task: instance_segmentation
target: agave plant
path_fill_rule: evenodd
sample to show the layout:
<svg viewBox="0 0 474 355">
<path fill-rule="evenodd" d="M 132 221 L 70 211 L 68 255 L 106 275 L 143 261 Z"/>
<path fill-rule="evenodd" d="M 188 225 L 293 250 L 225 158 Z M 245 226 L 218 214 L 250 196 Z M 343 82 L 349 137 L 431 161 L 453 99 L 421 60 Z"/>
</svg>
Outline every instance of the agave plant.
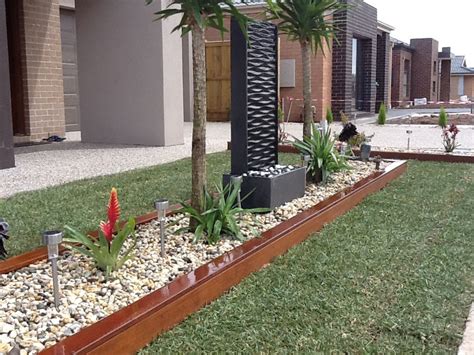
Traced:
<svg viewBox="0 0 474 355">
<path fill-rule="evenodd" d="M 335 141 L 332 137 L 331 129 L 324 132 L 318 130 L 315 124 L 312 124 L 312 132 L 311 136 L 306 136 L 301 140 L 295 138 L 294 147 L 298 149 L 301 154 L 308 155 L 310 156 L 310 160 L 308 164 L 308 173 L 315 182 L 326 182 L 331 173 L 348 168 L 345 158 L 338 153 L 335 147 Z"/>
<path fill-rule="evenodd" d="M 117 191 L 114 187 L 110 194 L 107 213 L 108 218 L 106 222 L 101 221 L 99 235 L 97 239 L 81 233 L 72 227 L 65 226 L 67 247 L 93 259 L 98 269 L 103 270 L 106 274 L 106 278 L 110 277 L 110 273 L 121 268 L 126 261 L 133 257 L 133 252 L 136 246 L 135 227 L 135 220 L 131 217 L 122 229 L 118 228 L 118 223 L 120 216 L 120 206 L 117 195 Z M 127 249 L 123 251 L 124 244 L 129 236 L 133 239 Z"/>
<path fill-rule="evenodd" d="M 237 198 L 240 190 L 240 184 L 229 184 L 223 187 L 222 184 L 217 186 L 217 194 L 212 195 L 209 191 L 204 190 L 205 204 L 204 211 L 200 212 L 185 202 L 181 202 L 182 207 L 178 212 L 183 213 L 185 218 L 189 217 L 195 220 L 197 226 L 194 232 L 194 243 L 204 238 L 210 244 L 216 244 L 220 239 L 222 235 L 228 235 L 240 240 L 244 239 L 239 226 L 235 217 L 245 213 L 259 213 L 268 212 L 268 209 L 244 209 L 238 206 Z M 184 230 L 180 229 L 178 232 Z"/>
</svg>

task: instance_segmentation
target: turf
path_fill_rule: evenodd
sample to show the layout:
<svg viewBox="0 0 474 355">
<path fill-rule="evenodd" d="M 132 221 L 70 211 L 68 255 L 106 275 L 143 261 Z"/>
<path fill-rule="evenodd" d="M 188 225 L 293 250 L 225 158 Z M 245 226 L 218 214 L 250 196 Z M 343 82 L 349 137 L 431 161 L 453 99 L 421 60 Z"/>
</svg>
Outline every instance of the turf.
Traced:
<svg viewBox="0 0 474 355">
<path fill-rule="evenodd" d="M 12 227 L 11 238 L 7 243 L 7 248 L 11 256 L 39 247 L 41 232 L 48 229 L 60 229 L 66 224 L 73 226 L 84 232 L 97 228 L 99 221 L 105 219 L 106 207 L 109 193 L 112 187 L 117 187 L 122 210 L 122 216 L 126 218 L 143 214 L 153 210 L 153 203 L 156 198 L 166 197 L 172 202 L 188 199 L 191 192 L 191 159 L 184 159 L 179 161 L 148 168 L 107 176 L 88 179 L 59 186 L 32 192 L 21 193 L 7 199 L 0 199 L 0 216 L 6 219 Z M 230 153 L 217 153 L 208 155 L 208 186 L 214 186 L 221 181 L 223 173 L 230 170 Z M 297 163 L 299 158 L 295 155 L 281 154 L 280 159 L 283 164 Z"/>
<path fill-rule="evenodd" d="M 312 353 L 317 351 L 340 353 L 455 353 L 461 341 L 464 324 L 473 295 L 474 249 L 473 221 L 474 201 L 474 165 L 412 162 L 409 166 L 409 171 L 382 191 L 369 197 L 361 204 L 323 229 L 261 271 L 250 276 L 230 292 L 157 339 L 144 350 L 142 354 L 169 353 Z"/>
</svg>

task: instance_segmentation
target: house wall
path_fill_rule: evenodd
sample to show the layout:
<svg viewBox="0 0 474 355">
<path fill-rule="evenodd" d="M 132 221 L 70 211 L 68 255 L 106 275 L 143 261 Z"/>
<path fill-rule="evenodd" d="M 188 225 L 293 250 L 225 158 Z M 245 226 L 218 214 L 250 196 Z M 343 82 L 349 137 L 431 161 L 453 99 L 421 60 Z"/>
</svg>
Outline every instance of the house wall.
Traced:
<svg viewBox="0 0 474 355">
<path fill-rule="evenodd" d="M 451 76 L 451 98 L 456 100 L 460 98 L 460 96 L 466 95 L 467 96 L 472 100 L 474 100 L 474 75 L 468 75 L 460 76 L 458 75 L 454 76 L 455 75 Z M 459 88 L 459 83 L 460 79 L 464 81 L 463 88 L 463 92 L 461 95 L 458 90 Z"/>
<path fill-rule="evenodd" d="M 412 62 L 412 53 L 409 51 L 399 47 L 394 47 L 392 54 L 392 82 L 391 89 L 392 103 L 392 107 L 397 107 L 404 104 L 405 102 L 410 101 L 410 95 L 405 95 L 403 88 L 403 82 L 404 66 L 405 60 L 410 60 L 410 67 Z M 409 77 L 408 84 L 411 87 L 411 82 Z M 410 71 L 409 76 L 411 77 L 412 73 L 410 68 Z M 409 91 L 411 90 L 409 87 Z"/>
<path fill-rule="evenodd" d="M 164 1 L 155 2 L 154 8 L 135 0 L 82 0 L 76 2 L 76 12 L 80 100 L 82 138 L 83 142 L 154 145 L 161 146 L 183 144 L 183 87 L 182 64 L 182 42 L 179 32 L 170 33 L 180 20 L 176 17 L 163 21 L 153 21 L 153 14 L 168 3 Z"/>
<path fill-rule="evenodd" d="M 414 48 L 412 68 L 411 99 L 420 98 L 426 98 L 430 101 L 437 101 L 438 84 L 438 42 L 430 38 L 425 39 L 412 39 L 410 42 L 410 46 Z M 433 90 L 433 82 L 435 82 L 436 90 Z"/>
<path fill-rule="evenodd" d="M 445 59 L 441 61 L 441 68 L 439 88 L 439 100 L 445 102 L 449 102 L 450 100 L 450 89 L 451 82 L 450 84 L 451 72 L 451 60 L 449 59 Z"/>
<path fill-rule="evenodd" d="M 331 106 L 332 74 L 332 52 L 326 45 L 324 49 L 324 54 L 320 51 L 312 56 L 312 92 L 313 104 L 316 109 L 316 119 L 319 120 L 325 116 L 327 108 Z M 303 93 L 303 74 L 301 56 L 301 49 L 299 43 L 294 41 L 290 41 L 286 35 L 280 35 L 280 41 L 279 52 L 280 60 L 291 59 L 295 59 L 295 87 L 280 87 L 280 98 L 285 99 L 286 113 L 288 113 L 289 103 L 289 97 L 294 99 L 291 111 L 290 121 L 302 121 Z M 265 7 L 261 5 L 255 6 L 250 5 L 239 9 L 243 12 L 246 13 L 249 17 L 262 20 Z M 223 40 L 221 35 L 216 29 L 209 29 L 206 33 L 206 40 L 211 41 L 218 41 Z M 226 17 L 225 24 L 226 28 L 230 28 L 230 21 Z M 226 40 L 230 40 L 230 33 L 225 33 L 223 39 Z"/>
<path fill-rule="evenodd" d="M 361 0 L 342 0 L 349 5 L 348 10 L 335 15 L 334 21 L 337 23 L 338 27 L 336 34 L 338 41 L 334 43 L 332 55 L 333 74 L 332 77 L 332 104 L 335 118 L 340 118 L 341 111 L 349 115 L 355 110 L 352 104 L 352 42 L 353 38 L 358 38 L 362 40 L 363 62 L 363 69 L 362 100 L 361 107 L 363 111 L 371 112 L 375 112 L 376 102 L 376 69 L 377 47 L 377 9 L 365 3 Z"/>
<path fill-rule="evenodd" d="M 39 140 L 50 135 L 64 136 L 65 132 L 64 100 L 62 62 L 61 39 L 59 9 L 59 0 L 18 0 L 23 1 L 22 14 L 23 25 L 21 29 L 22 54 L 21 61 L 23 76 L 23 88 L 26 128 L 27 136 L 32 140 Z"/>
<path fill-rule="evenodd" d="M 0 169 L 10 168 L 15 165 L 14 157 L 13 144 L 12 115 L 11 110 L 10 85 L 8 52 L 6 18 L 5 3 L 3 0 L 0 3 Z"/>
<path fill-rule="evenodd" d="M 474 100 L 474 76 L 465 76 L 465 95 L 466 95 L 472 100 Z"/>
</svg>

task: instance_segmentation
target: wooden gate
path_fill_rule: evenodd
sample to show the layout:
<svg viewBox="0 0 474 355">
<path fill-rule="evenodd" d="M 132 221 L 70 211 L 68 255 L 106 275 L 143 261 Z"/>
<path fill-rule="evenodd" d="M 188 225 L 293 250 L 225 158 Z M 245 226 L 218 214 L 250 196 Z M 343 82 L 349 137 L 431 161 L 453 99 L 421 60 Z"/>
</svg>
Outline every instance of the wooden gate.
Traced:
<svg viewBox="0 0 474 355">
<path fill-rule="evenodd" d="M 216 122 L 221 121 L 230 121 L 231 91 L 231 72 L 230 45 L 230 41 L 219 41 L 217 42 L 206 42 L 206 49 L 207 84 L 207 120 Z"/>
</svg>

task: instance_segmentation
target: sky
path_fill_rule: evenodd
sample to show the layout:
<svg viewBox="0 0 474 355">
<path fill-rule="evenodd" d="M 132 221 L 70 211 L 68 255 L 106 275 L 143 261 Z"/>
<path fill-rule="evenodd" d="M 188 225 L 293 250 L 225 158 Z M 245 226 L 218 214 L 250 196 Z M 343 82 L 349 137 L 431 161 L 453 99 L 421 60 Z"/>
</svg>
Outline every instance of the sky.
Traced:
<svg viewBox="0 0 474 355">
<path fill-rule="evenodd" d="M 465 55 L 468 67 L 474 67 L 474 0 L 364 0 L 368 3 L 378 9 L 378 20 L 395 27 L 392 36 L 398 39 L 408 43 L 411 38 L 433 38 L 439 41 L 439 51 L 443 47 L 451 47 L 451 51 L 457 55 Z"/>
</svg>

